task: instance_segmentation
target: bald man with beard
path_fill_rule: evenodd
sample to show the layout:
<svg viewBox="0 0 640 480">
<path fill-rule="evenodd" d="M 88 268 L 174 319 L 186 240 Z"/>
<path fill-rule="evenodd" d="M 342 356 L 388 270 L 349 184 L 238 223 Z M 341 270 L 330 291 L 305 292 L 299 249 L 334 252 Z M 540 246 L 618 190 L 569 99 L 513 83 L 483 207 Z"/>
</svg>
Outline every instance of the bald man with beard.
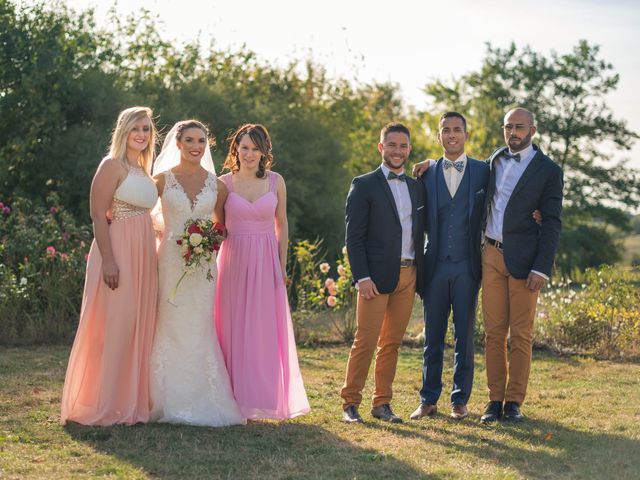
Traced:
<svg viewBox="0 0 640 480">
<path fill-rule="evenodd" d="M 487 192 L 485 224 L 485 239 L 482 256 L 482 308 L 486 336 L 485 353 L 489 400 L 481 420 L 485 423 L 497 420 L 521 421 L 524 417 L 520 409 L 525 399 L 531 365 L 533 328 L 539 292 L 551 275 L 560 234 L 563 191 L 563 173 L 560 167 L 531 142 L 537 130 L 534 114 L 523 108 L 514 108 L 505 115 L 503 129 L 506 146 L 494 151 L 489 160 L 491 170 Z M 531 216 L 533 210 L 541 210 L 542 221 L 539 225 Z M 511 346 L 507 352 L 507 337 Z"/>
</svg>

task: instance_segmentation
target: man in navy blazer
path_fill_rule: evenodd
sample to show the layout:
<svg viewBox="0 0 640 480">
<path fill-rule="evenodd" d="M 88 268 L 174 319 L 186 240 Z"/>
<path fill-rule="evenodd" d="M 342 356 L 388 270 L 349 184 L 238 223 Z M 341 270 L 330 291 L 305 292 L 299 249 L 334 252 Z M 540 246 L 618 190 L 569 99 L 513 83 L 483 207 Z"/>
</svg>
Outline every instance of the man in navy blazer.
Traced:
<svg viewBox="0 0 640 480">
<path fill-rule="evenodd" d="M 493 153 L 490 159 L 491 173 L 487 190 L 485 241 L 482 257 L 483 318 L 486 332 L 485 349 L 489 398 L 482 421 L 489 422 L 501 419 L 518 421 L 523 418 L 520 408 L 525 398 L 531 364 L 533 328 L 539 291 L 545 284 L 551 274 L 560 234 L 563 191 L 563 174 L 561 168 L 541 151 L 539 147 L 531 143 L 536 127 L 534 115 L 524 108 L 514 108 L 505 115 L 503 129 L 506 146 Z M 538 225 L 532 218 L 530 212 L 539 208 L 542 219 Z M 507 337 L 511 346 L 507 352 Z"/>
<path fill-rule="evenodd" d="M 403 420 L 391 410 L 392 384 L 395 376 L 398 353 L 411 314 L 416 292 L 421 292 L 421 269 L 424 238 L 423 215 L 423 192 L 419 182 L 405 175 L 404 166 L 411 149 L 409 130 L 403 124 L 391 123 L 382 128 L 378 150 L 382 157 L 382 164 L 376 170 L 353 179 L 346 203 L 346 245 L 352 273 L 358 290 L 357 307 L 357 328 L 347 364 L 344 386 L 341 391 L 343 402 L 343 421 L 348 422 L 363 422 L 358 410 L 362 397 L 362 393 L 374 352 L 376 359 L 372 417 L 397 424 Z"/>
<path fill-rule="evenodd" d="M 425 326 L 425 344 L 423 358 L 422 387 L 420 391 L 420 406 L 410 415 L 413 420 L 437 413 L 437 403 L 442 391 L 443 356 L 449 316 L 453 310 L 453 318 L 455 345 L 453 383 L 451 395 L 451 417 L 460 420 L 468 416 L 467 403 L 471 393 L 474 370 L 474 352 L 473 343 L 476 306 L 481 277 L 481 232 L 489 170 L 487 163 L 466 156 L 464 149 L 468 136 L 466 120 L 459 112 L 447 112 L 440 119 L 438 139 L 444 150 L 444 155 L 420 178 L 425 188 L 425 223 L 428 240 L 424 257 L 423 293 Z"/>
</svg>

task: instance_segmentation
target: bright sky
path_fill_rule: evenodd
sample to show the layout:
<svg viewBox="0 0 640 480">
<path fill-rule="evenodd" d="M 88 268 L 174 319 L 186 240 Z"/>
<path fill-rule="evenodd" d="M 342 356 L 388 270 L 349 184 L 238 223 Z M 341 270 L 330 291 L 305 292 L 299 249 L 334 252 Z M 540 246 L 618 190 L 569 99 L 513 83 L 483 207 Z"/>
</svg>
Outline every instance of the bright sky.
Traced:
<svg viewBox="0 0 640 480">
<path fill-rule="evenodd" d="M 426 83 L 437 78 L 449 79 L 479 68 L 484 57 L 486 41 L 497 47 L 506 48 L 512 40 L 519 46 L 528 45 L 547 56 L 552 50 L 567 54 L 581 38 L 601 47 L 601 57 L 613 65 L 620 78 L 618 90 L 607 99 L 617 118 L 625 119 L 634 131 L 640 132 L 640 96 L 637 91 L 640 80 L 640 5 L 637 0 L 548 0 L 510 2 L 502 0 L 459 0 L 450 2 L 425 0 L 386 1 L 376 0 L 325 0 L 310 2 L 302 0 L 193 0 L 182 2 L 167 0 L 147 0 L 143 2 L 119 3 L 117 9 L 125 15 L 144 7 L 159 15 L 164 24 L 160 29 L 169 38 L 184 40 L 199 38 L 205 46 L 212 40 L 217 48 L 238 48 L 244 44 L 266 61 L 285 66 L 291 59 L 310 58 L 325 66 L 330 75 L 363 81 L 389 81 L 399 84 L 405 101 L 421 108 L 427 107 L 427 97 L 420 91 Z M 95 7 L 99 24 L 104 22 L 105 14 L 112 4 L 112 0 L 64 0 L 73 8 Z M 632 165 L 640 170 L 640 141 L 632 149 L 621 156 L 632 159 Z"/>
</svg>

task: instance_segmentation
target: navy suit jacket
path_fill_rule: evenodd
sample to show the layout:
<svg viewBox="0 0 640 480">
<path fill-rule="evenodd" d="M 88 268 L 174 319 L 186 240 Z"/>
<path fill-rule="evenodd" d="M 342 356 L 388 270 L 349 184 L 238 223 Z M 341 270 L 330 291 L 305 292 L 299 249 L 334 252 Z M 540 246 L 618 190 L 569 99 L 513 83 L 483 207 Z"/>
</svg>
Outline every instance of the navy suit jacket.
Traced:
<svg viewBox="0 0 640 480">
<path fill-rule="evenodd" d="M 515 187 L 505 209 L 503 225 L 503 253 L 506 266 L 513 277 L 525 280 L 532 269 L 550 276 L 553 266 L 561 229 L 561 220 L 563 189 L 563 173 L 561 168 L 541 151 L 538 146 L 533 145 L 536 152 Z M 495 170 L 492 164 L 508 147 L 502 147 L 494 152 L 489 160 L 492 167 L 486 196 L 486 214 L 488 215 L 496 188 Z M 540 226 L 532 219 L 532 212 L 537 209 L 541 210 L 542 222 Z"/>
<path fill-rule="evenodd" d="M 402 229 L 394 198 L 387 181 L 380 167 L 373 171 L 353 179 L 346 201 L 346 244 L 350 266 L 354 280 L 370 277 L 380 293 L 392 293 L 396 288 L 399 280 L 402 243 Z M 412 204 L 412 230 L 417 270 L 416 292 L 422 293 L 422 253 L 424 242 L 424 232 L 423 219 L 424 197 L 421 183 L 407 176 L 406 180 Z"/>
<path fill-rule="evenodd" d="M 469 235 L 467 239 L 470 256 L 470 273 L 473 279 L 479 282 L 481 278 L 481 240 L 485 201 L 490 172 L 488 163 L 467 157 L 467 166 L 469 177 L 469 189 L 467 193 L 469 205 Z M 437 259 L 438 243 L 438 210 L 436 180 L 436 175 L 443 160 L 441 157 L 435 166 L 428 169 L 422 177 L 422 181 L 425 188 L 425 224 L 428 242 L 425 248 L 424 273 L 424 279 L 423 288 L 428 288 L 428 284 L 433 275 Z"/>
</svg>

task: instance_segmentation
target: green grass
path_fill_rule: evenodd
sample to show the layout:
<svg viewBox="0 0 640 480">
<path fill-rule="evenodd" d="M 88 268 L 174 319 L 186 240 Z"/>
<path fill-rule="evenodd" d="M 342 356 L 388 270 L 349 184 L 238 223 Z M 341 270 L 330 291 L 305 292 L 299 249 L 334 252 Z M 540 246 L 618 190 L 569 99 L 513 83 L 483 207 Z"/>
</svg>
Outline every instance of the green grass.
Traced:
<svg viewBox="0 0 640 480">
<path fill-rule="evenodd" d="M 33 347 L 29 348 L 0 348 L 0 479 L 45 478 L 281 478 L 385 478 L 460 478 L 469 479 L 564 478 L 581 479 L 604 478 L 639 478 L 640 469 L 640 365 L 579 358 L 555 358 L 542 353 L 535 354 L 528 398 L 523 410 L 529 418 L 523 423 L 482 426 L 478 420 L 487 395 L 482 356 L 476 356 L 476 383 L 470 403 L 471 417 L 461 423 L 447 419 L 448 398 L 440 399 L 441 412 L 434 418 L 392 426 L 372 420 L 365 404 L 361 410 L 367 421 L 364 425 L 342 425 L 338 392 L 342 382 L 348 347 L 300 349 L 300 359 L 312 408 L 311 415 L 283 423 L 267 422 L 217 429 L 153 424 L 104 428 L 59 425 L 59 404 L 68 352 L 68 347 Z M 406 348 L 401 354 L 395 388 L 394 409 L 405 418 L 417 406 L 420 381 L 421 348 Z M 450 388 L 451 369 L 445 369 L 445 389 Z M 370 382 L 365 393 L 371 394 Z"/>
</svg>

